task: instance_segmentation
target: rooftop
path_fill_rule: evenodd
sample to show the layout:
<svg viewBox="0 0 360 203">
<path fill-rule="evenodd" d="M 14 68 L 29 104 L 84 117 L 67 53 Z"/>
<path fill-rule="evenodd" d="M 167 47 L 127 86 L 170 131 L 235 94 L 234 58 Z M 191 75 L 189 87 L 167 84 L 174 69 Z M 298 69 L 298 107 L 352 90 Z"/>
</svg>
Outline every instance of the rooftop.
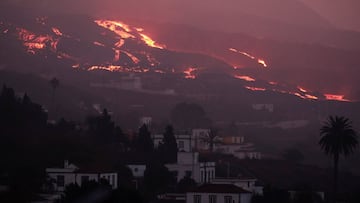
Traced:
<svg viewBox="0 0 360 203">
<path fill-rule="evenodd" d="M 230 184 L 205 184 L 198 187 L 191 191 L 189 192 L 198 193 L 252 193 L 248 191 L 234 185 Z"/>
</svg>

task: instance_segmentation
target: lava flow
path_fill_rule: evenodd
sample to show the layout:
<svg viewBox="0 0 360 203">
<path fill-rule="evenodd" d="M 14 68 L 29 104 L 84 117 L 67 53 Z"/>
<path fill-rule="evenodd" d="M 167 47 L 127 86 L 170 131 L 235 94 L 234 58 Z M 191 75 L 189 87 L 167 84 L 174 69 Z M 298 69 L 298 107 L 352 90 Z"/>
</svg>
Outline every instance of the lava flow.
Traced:
<svg viewBox="0 0 360 203">
<path fill-rule="evenodd" d="M 131 26 L 119 21 L 107 20 L 95 20 L 94 22 L 98 25 L 111 31 L 118 35 L 120 37 L 120 41 L 115 44 L 116 47 L 121 47 L 124 43 L 123 39 L 133 38 L 137 38 L 138 35 L 140 39 L 140 40 L 144 42 L 147 46 L 154 48 L 163 49 L 166 47 L 163 45 L 158 44 L 157 42 L 147 35 L 143 33 L 141 33 L 145 30 L 142 28 L 133 28 L 132 30 Z"/>
<path fill-rule="evenodd" d="M 327 100 L 329 100 L 342 101 L 348 102 L 351 101 L 344 98 L 346 96 L 344 95 L 327 94 L 324 94 L 324 95 L 326 99 Z"/>
<path fill-rule="evenodd" d="M 255 87 L 245 86 L 246 89 L 254 91 L 266 91 L 266 89 L 265 88 Z"/>
<path fill-rule="evenodd" d="M 233 48 L 229 48 L 229 51 L 236 53 L 242 54 L 243 55 L 251 59 L 256 60 L 257 60 L 257 63 L 261 65 L 265 68 L 269 67 L 268 66 L 266 62 L 264 62 L 266 61 L 260 58 L 257 58 L 254 56 L 246 52 L 237 50 L 238 49 Z"/>
<path fill-rule="evenodd" d="M 257 81 L 255 79 L 249 76 L 235 75 L 234 76 L 235 78 L 243 80 L 248 82 L 252 82 Z"/>
<path fill-rule="evenodd" d="M 190 67 L 183 71 L 184 75 L 185 73 L 185 78 L 188 79 L 196 79 L 195 71 L 197 71 L 197 69 L 193 67 Z"/>
<path fill-rule="evenodd" d="M 48 44 L 49 46 L 55 50 L 57 49 L 57 45 L 59 41 L 59 39 L 54 39 L 52 36 L 48 35 L 37 35 L 25 29 L 19 28 L 17 28 L 18 34 L 18 38 L 23 41 L 23 45 L 27 48 L 27 52 L 30 53 L 35 54 L 36 52 L 36 50 L 40 50 L 46 48 Z"/>
</svg>

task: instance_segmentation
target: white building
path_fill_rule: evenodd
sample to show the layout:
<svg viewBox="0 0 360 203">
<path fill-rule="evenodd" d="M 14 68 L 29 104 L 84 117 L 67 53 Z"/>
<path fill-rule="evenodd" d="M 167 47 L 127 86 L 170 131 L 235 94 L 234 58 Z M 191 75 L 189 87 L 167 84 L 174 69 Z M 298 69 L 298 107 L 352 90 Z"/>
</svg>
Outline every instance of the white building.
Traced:
<svg viewBox="0 0 360 203">
<path fill-rule="evenodd" d="M 190 134 L 184 134 L 174 135 L 176 139 L 179 153 L 180 152 L 204 151 L 209 150 L 209 145 L 206 141 L 207 136 L 209 136 L 210 130 L 211 129 L 194 129 L 193 128 L 191 136 Z M 158 134 L 152 136 L 155 148 L 159 146 L 163 139 L 163 135 L 162 134 Z"/>
<path fill-rule="evenodd" d="M 215 162 L 199 162 L 198 158 L 199 154 L 196 152 L 178 152 L 177 157 L 177 163 L 172 164 L 168 164 L 164 165 L 168 168 L 168 170 L 176 175 L 177 181 L 179 181 L 183 178 L 187 176 L 191 177 L 193 179 L 198 183 L 210 182 L 211 180 L 215 178 Z"/>
<path fill-rule="evenodd" d="M 225 154 L 231 154 L 240 159 L 261 159 L 261 152 L 257 151 L 253 143 L 246 143 L 244 137 L 240 136 L 224 136 L 226 137 L 222 137 L 222 143 L 214 146 L 214 151 Z"/>
<path fill-rule="evenodd" d="M 152 121 L 152 117 L 141 117 L 139 121 L 139 125 L 140 127 L 144 125 L 146 125 L 148 129 L 151 128 Z"/>
<path fill-rule="evenodd" d="M 192 139 L 191 135 L 181 134 L 179 135 L 175 135 L 176 140 L 179 152 L 191 152 L 193 148 L 194 144 L 194 140 Z M 154 144 L 155 149 L 156 148 L 162 143 L 163 139 L 163 135 L 162 134 L 158 134 L 152 136 Z"/>
<path fill-rule="evenodd" d="M 213 150 L 220 153 L 227 154 L 231 154 L 240 159 L 261 159 L 261 152 L 257 151 L 253 143 L 246 143 L 244 136 L 224 136 L 226 137 L 217 138 L 216 143 L 214 146 Z M 179 152 L 208 151 L 210 147 L 208 142 L 206 142 L 208 135 L 209 137 L 210 129 L 195 129 L 192 131 L 192 135 L 186 134 L 173 135 L 175 136 Z M 157 134 L 152 136 L 154 144 L 155 149 L 162 143 L 163 139 L 163 134 Z"/>
<path fill-rule="evenodd" d="M 93 180 L 95 181 L 99 181 L 103 179 L 107 180 L 114 190 L 118 187 L 118 177 L 117 173 L 113 171 L 99 170 L 91 170 L 81 169 L 65 160 L 63 168 L 46 168 L 46 172 L 49 178 L 50 178 L 56 182 L 53 184 L 55 191 L 64 191 L 66 186 L 72 183 L 81 186 L 84 182 Z"/>
<path fill-rule="evenodd" d="M 251 192 L 245 190 L 241 188 L 231 184 L 204 184 L 195 189 L 191 191 L 186 193 L 186 203 L 250 203 L 252 195 Z"/>
</svg>

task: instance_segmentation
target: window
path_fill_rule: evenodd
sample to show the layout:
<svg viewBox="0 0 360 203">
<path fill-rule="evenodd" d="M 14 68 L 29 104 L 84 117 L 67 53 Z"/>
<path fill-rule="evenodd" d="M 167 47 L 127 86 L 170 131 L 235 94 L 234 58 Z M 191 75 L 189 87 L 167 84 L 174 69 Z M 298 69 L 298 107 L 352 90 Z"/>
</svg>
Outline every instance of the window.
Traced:
<svg viewBox="0 0 360 203">
<path fill-rule="evenodd" d="M 81 176 L 81 184 L 82 184 L 89 181 L 89 176 Z"/>
<path fill-rule="evenodd" d="M 112 175 L 111 184 L 113 186 L 115 186 L 115 175 Z"/>
<path fill-rule="evenodd" d="M 185 171 L 185 176 L 187 177 L 191 177 L 192 176 L 192 172 L 190 171 Z"/>
<path fill-rule="evenodd" d="M 232 197 L 230 196 L 225 196 L 224 199 L 224 203 L 232 203 Z"/>
<path fill-rule="evenodd" d="M 194 201 L 192 202 L 197 203 L 201 203 L 201 196 L 199 195 L 194 195 Z"/>
<path fill-rule="evenodd" d="M 65 182 L 64 175 L 57 175 L 57 186 L 61 187 L 65 186 Z"/>
<path fill-rule="evenodd" d="M 201 182 L 204 182 L 204 171 L 201 170 Z"/>
<path fill-rule="evenodd" d="M 178 146 L 179 149 L 183 149 L 184 147 L 184 141 L 179 141 Z"/>
<path fill-rule="evenodd" d="M 173 177 L 178 178 L 178 171 L 170 171 L 170 173 L 171 173 Z"/>
<path fill-rule="evenodd" d="M 217 200 L 216 196 L 217 195 L 209 195 L 209 203 L 216 203 L 216 198 Z"/>
</svg>

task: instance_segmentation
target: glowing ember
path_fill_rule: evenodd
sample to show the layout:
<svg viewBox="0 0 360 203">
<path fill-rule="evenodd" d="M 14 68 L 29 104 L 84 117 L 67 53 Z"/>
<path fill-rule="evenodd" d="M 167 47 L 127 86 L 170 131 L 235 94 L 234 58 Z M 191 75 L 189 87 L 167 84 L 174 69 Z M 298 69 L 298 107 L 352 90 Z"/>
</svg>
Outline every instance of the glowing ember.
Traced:
<svg viewBox="0 0 360 203">
<path fill-rule="evenodd" d="M 123 70 L 124 69 L 120 66 L 108 65 L 110 66 L 93 66 L 89 68 L 88 67 L 88 71 L 100 70 L 104 70 L 112 72 L 118 72 Z"/>
<path fill-rule="evenodd" d="M 253 78 L 248 76 L 235 75 L 234 77 L 238 79 L 244 80 L 250 82 L 252 82 L 257 81 Z"/>
<path fill-rule="evenodd" d="M 158 44 L 148 36 L 144 34 L 141 33 L 142 41 L 148 45 L 149 46 L 155 48 L 164 49 L 165 47 L 161 45 Z"/>
<path fill-rule="evenodd" d="M 305 93 L 309 92 L 307 90 L 299 86 L 297 87 L 301 92 Z"/>
<path fill-rule="evenodd" d="M 242 54 L 243 55 L 251 59 L 255 60 L 256 58 L 256 57 L 246 52 L 240 51 L 234 48 L 229 48 L 229 51 L 236 53 Z M 257 60 L 257 64 L 258 63 L 264 67 L 264 68 L 268 67 L 267 63 L 262 59 L 258 58 Z M 237 69 L 237 67 L 233 67 L 236 69 Z"/>
<path fill-rule="evenodd" d="M 75 64 L 71 67 L 74 68 L 79 68 L 80 66 L 80 64 Z"/>
<path fill-rule="evenodd" d="M 162 74 L 165 74 L 165 72 L 161 70 L 154 70 L 154 72 Z"/>
<path fill-rule="evenodd" d="M 56 35 L 61 36 L 64 34 L 57 28 L 53 27 L 52 30 Z"/>
<path fill-rule="evenodd" d="M 255 87 L 245 86 L 245 88 L 253 91 L 266 91 L 266 89 L 265 88 Z"/>
<path fill-rule="evenodd" d="M 137 64 L 141 61 L 139 59 L 130 53 L 125 51 L 121 51 L 124 53 L 130 58 L 131 58 L 131 59 L 135 65 L 136 64 Z"/>
<path fill-rule="evenodd" d="M 125 40 L 121 39 L 116 43 L 115 42 L 115 46 L 118 48 L 120 48 L 125 44 Z"/>
<path fill-rule="evenodd" d="M 305 95 L 305 96 L 307 99 L 318 100 L 318 97 L 312 95 L 306 94 Z"/>
<path fill-rule="evenodd" d="M 343 101 L 348 101 L 350 100 L 344 99 L 345 95 L 341 95 L 329 94 L 324 94 L 324 95 L 326 99 L 326 100 L 330 100 Z"/>
<path fill-rule="evenodd" d="M 197 70 L 197 69 L 193 67 L 190 67 L 183 71 L 184 75 L 185 73 L 185 78 L 188 79 L 196 79 L 195 71 Z"/>
<path fill-rule="evenodd" d="M 279 83 L 272 81 L 270 81 L 269 84 L 272 85 L 277 85 Z"/>
<path fill-rule="evenodd" d="M 303 99 L 305 99 L 307 98 L 299 93 L 291 93 L 291 92 L 289 93 L 299 97 Z"/>
<path fill-rule="evenodd" d="M 145 30 L 142 28 L 136 28 L 134 29 L 138 32 L 143 32 Z"/>
<path fill-rule="evenodd" d="M 262 65 L 264 68 L 268 67 L 265 61 L 261 59 L 258 59 L 258 63 Z"/>
<path fill-rule="evenodd" d="M 102 43 L 96 41 L 92 43 L 95 45 L 104 47 L 106 46 Z"/>
<path fill-rule="evenodd" d="M 120 52 L 122 51 L 118 50 L 114 50 L 114 52 L 115 52 L 113 61 L 115 62 L 119 61 L 120 57 Z"/>
<path fill-rule="evenodd" d="M 36 20 L 36 22 L 42 25 L 46 25 L 47 17 L 37 17 Z"/>
</svg>

